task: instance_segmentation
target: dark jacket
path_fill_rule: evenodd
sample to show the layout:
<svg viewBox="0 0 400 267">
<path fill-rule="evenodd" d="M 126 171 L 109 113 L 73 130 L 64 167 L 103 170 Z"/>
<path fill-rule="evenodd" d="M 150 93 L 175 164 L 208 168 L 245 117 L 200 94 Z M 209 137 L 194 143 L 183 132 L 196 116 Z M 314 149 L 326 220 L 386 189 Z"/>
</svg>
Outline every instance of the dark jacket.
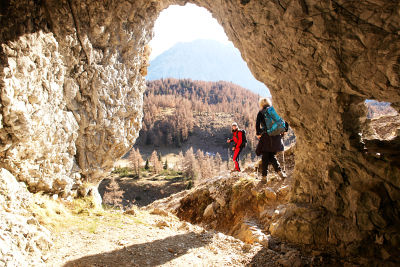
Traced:
<svg viewBox="0 0 400 267">
<path fill-rule="evenodd" d="M 257 135 L 261 135 L 261 137 L 257 146 L 256 151 L 256 153 L 259 157 L 262 153 L 267 152 L 277 152 L 282 151 L 285 149 L 284 148 L 281 135 L 274 136 L 270 136 L 265 132 L 261 129 L 265 128 L 265 122 L 264 115 L 263 113 L 264 109 L 258 112 L 256 123 L 256 131 Z"/>
</svg>

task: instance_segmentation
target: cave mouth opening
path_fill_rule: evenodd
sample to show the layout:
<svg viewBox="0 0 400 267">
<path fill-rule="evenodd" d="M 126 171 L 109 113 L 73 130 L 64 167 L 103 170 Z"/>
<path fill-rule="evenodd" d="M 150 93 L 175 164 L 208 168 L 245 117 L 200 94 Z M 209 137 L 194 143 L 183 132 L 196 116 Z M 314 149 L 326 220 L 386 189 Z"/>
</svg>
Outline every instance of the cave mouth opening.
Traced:
<svg viewBox="0 0 400 267">
<path fill-rule="evenodd" d="M 222 166 L 214 168 L 228 170 L 233 168 L 231 160 L 233 154 L 226 143 L 226 138 L 231 136 L 230 126 L 233 121 L 237 122 L 240 128 L 246 130 L 248 145 L 241 154 L 241 165 L 243 170 L 260 159 L 255 154 L 255 149 L 258 142 L 255 132 L 255 121 L 259 110 L 258 101 L 260 97 L 271 97 L 268 88 L 262 83 L 255 79 L 239 51 L 228 39 L 222 27 L 207 9 L 190 3 L 183 6 L 171 5 L 162 11 L 154 24 L 154 35 L 149 44 L 151 50 L 149 66 L 147 70 L 147 88 L 144 94 L 144 116 L 140 133 L 132 150 L 123 157 L 128 160 L 138 149 L 143 157 L 142 168 L 146 163 L 146 159 L 150 159 L 153 152 L 161 155 L 163 164 L 167 161 L 170 166 L 182 173 L 182 159 L 178 155 L 182 151 L 185 157 L 189 150 L 193 149 L 196 159 L 203 158 L 202 153 L 216 162 L 219 155 L 223 161 Z M 285 159 L 282 153 L 278 153 L 277 158 L 284 170 L 292 171 L 294 167 L 293 152 Z M 126 194 L 130 200 L 139 205 L 148 205 L 154 200 L 139 194 L 137 189 L 137 195 Z M 291 127 L 289 133 L 282 139 L 286 148 L 292 147 L 297 140 Z M 106 180 L 101 186 L 101 195 L 104 195 Z M 123 165 L 118 162 L 114 165 L 118 170 Z M 164 193 L 153 197 L 165 197 Z M 120 187 L 125 185 L 121 180 Z M 274 173 L 270 165 L 270 173 Z M 186 189 L 182 186 L 179 190 Z M 214 176 L 219 174 L 215 171 Z"/>
<path fill-rule="evenodd" d="M 173 144 L 180 147 L 189 137 L 191 129 L 185 129 L 182 134 L 170 133 L 165 128 L 174 128 L 170 123 L 164 125 L 149 118 L 149 114 L 165 111 L 165 113 L 172 111 L 167 109 L 176 109 L 176 96 L 171 97 L 172 94 L 177 94 L 192 101 L 193 108 L 198 113 L 211 111 L 227 113 L 226 126 L 226 134 L 230 134 L 230 120 L 237 121 L 240 127 L 246 129 L 253 151 L 255 147 L 255 120 L 258 110 L 258 97 L 270 97 L 269 89 L 262 83 L 255 79 L 239 51 L 228 38 L 222 26 L 212 15 L 208 10 L 195 4 L 189 3 L 183 6 L 171 5 L 161 11 L 154 25 L 154 35 L 149 44 L 151 49 L 150 60 L 146 78 L 148 88 L 145 94 L 143 127 L 136 143 L 140 144 L 153 145 L 155 149 L 168 144 Z M 295 139 L 294 133 L 291 129 L 289 135 L 283 140 L 286 146 L 294 145 Z M 226 159 L 226 144 L 221 151 L 204 151 L 212 154 L 219 153 Z M 233 82 L 232 87 L 224 91 L 220 87 L 231 87 L 228 83 L 218 85 L 219 81 Z M 216 143 L 199 149 L 213 149 L 221 144 Z M 167 101 L 156 100 L 155 97 L 162 95 L 166 98 L 172 98 Z M 223 134 L 221 129 L 217 129 L 217 135 Z M 230 109 L 222 107 L 223 106 L 238 106 Z M 243 107 L 252 102 L 252 108 Z M 197 88 L 200 92 L 192 92 L 192 88 Z M 200 107 L 202 101 L 207 107 Z M 239 88 L 235 84 L 239 85 L 248 91 Z M 238 89 L 242 92 L 234 92 Z M 191 127 L 192 123 L 187 123 Z"/>
</svg>

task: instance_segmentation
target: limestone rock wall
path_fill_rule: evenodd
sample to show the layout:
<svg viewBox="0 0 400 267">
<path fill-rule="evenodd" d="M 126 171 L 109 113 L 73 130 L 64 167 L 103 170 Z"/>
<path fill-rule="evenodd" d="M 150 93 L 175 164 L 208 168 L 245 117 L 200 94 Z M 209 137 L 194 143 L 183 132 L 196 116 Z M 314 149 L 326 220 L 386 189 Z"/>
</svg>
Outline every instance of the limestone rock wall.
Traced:
<svg viewBox="0 0 400 267">
<path fill-rule="evenodd" d="M 30 212 L 27 211 L 30 203 L 30 195 L 24 183 L 18 183 L 13 175 L 3 168 L 0 171 L 0 252 L 0 266 L 38 266 L 44 264 L 42 256 L 44 252 L 48 251 L 52 245 L 49 231 L 40 225 Z"/>
<path fill-rule="evenodd" d="M 43 191 L 68 195 L 75 184 L 79 184 L 81 180 L 98 181 L 104 173 L 110 170 L 114 161 L 126 153 L 135 141 L 141 128 L 143 92 L 145 88 L 144 77 L 148 63 L 149 49 L 146 45 L 151 37 L 151 24 L 144 24 L 144 18 L 154 21 L 157 15 L 151 4 L 110 1 L 106 4 L 98 1 L 28 1 L 7 1 L 1 9 L 1 59 L 0 70 L 2 127 L 0 128 L 1 148 L 1 158 L 0 165 L 13 173 L 18 180 L 27 182 L 31 191 Z"/>
<path fill-rule="evenodd" d="M 151 36 L 151 25 L 144 24 L 144 18 L 154 21 L 157 14 L 151 7 L 151 3 L 124 1 L 69 1 L 46 1 L 45 5 L 48 12 L 53 31 L 60 46 L 59 51 L 64 57 L 67 75 L 64 81 L 64 93 L 67 109 L 73 113 L 79 125 L 78 136 L 76 143 L 77 151 L 76 160 L 82 174 L 90 180 L 98 180 L 104 172 L 110 170 L 114 161 L 128 151 L 138 136 L 141 126 L 143 94 L 145 89 L 144 76 L 146 72 L 149 50 L 146 46 Z"/>
<path fill-rule="evenodd" d="M 69 192 L 73 184 L 72 169 L 76 152 L 75 141 L 77 137 L 78 125 L 72 113 L 67 111 L 63 93 L 65 70 L 62 57 L 58 51 L 58 44 L 53 34 L 39 30 L 30 34 L 17 34 L 18 30 L 25 27 L 28 32 L 33 26 L 33 19 L 27 12 L 27 17 L 17 17 L 18 12 L 28 11 L 30 7 L 35 12 L 34 6 L 25 5 L 20 10 L 9 11 L 16 16 L 11 16 L 10 20 L 16 20 L 11 24 L 5 23 L 5 19 L 1 17 L 1 33 L 2 39 L 8 38 L 9 42 L 2 42 L 1 47 L 0 81 L 1 89 L 0 153 L 1 157 L 0 166 L 12 172 L 18 180 L 26 182 L 32 191 L 43 191 L 60 193 Z"/>
<path fill-rule="evenodd" d="M 400 3 L 393 1 L 313 1 L 309 0 L 279 1 L 192 1 L 209 9 L 222 25 L 229 37 L 239 49 L 254 75 L 269 87 L 277 110 L 293 126 L 297 139 L 295 181 L 291 200 L 295 207 L 282 218 L 274 234 L 294 242 L 330 246 L 343 254 L 363 254 L 392 259 L 397 257 L 399 244 L 399 215 L 400 169 L 393 161 L 366 154 L 359 134 L 363 128 L 366 111 L 363 103 L 364 99 L 376 99 L 393 103 L 393 107 L 399 110 L 400 96 L 399 86 L 400 76 L 399 68 L 400 36 Z"/>
</svg>

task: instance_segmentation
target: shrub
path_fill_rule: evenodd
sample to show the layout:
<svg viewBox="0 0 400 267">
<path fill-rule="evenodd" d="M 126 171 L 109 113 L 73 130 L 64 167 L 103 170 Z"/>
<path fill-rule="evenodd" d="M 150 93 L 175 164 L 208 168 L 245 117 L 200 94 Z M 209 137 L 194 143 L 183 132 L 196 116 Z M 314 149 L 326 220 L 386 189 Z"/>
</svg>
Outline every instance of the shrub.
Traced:
<svg viewBox="0 0 400 267">
<path fill-rule="evenodd" d="M 113 171 L 111 172 L 114 174 L 118 174 L 120 178 L 127 177 L 132 177 L 132 169 L 128 167 L 115 167 Z"/>
</svg>

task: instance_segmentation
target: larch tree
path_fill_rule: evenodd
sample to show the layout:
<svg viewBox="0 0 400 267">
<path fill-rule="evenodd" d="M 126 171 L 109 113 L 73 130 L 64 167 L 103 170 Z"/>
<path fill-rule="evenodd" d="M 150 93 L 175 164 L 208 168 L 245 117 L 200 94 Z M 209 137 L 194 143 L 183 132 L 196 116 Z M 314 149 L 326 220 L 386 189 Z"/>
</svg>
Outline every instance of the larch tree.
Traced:
<svg viewBox="0 0 400 267">
<path fill-rule="evenodd" d="M 143 163 L 143 159 L 140 152 L 138 148 L 137 149 L 133 149 L 132 148 L 131 153 L 129 158 L 130 164 L 134 172 L 137 176 L 139 179 L 140 177 L 140 169 Z"/>
<path fill-rule="evenodd" d="M 214 163 L 216 171 L 218 174 L 221 170 L 222 164 L 222 159 L 220 154 L 218 153 L 217 153 L 214 158 Z"/>
<path fill-rule="evenodd" d="M 193 148 L 190 148 L 190 149 L 186 151 L 184 159 L 184 165 L 183 169 L 185 176 L 193 180 L 194 181 L 198 179 L 199 177 L 199 166 L 195 156 L 193 152 Z"/>
<path fill-rule="evenodd" d="M 153 168 L 153 172 L 157 174 L 161 172 L 163 167 L 162 164 L 163 163 L 159 160 L 159 156 L 157 152 L 155 151 L 153 151 L 150 157 L 150 159 L 149 161 Z"/>
<path fill-rule="evenodd" d="M 105 192 L 103 196 L 103 200 L 105 204 L 115 207 L 122 208 L 123 194 L 125 193 L 124 190 L 121 190 L 120 187 L 115 179 L 116 178 L 112 178 L 110 182 L 106 187 L 106 188 Z"/>
</svg>

